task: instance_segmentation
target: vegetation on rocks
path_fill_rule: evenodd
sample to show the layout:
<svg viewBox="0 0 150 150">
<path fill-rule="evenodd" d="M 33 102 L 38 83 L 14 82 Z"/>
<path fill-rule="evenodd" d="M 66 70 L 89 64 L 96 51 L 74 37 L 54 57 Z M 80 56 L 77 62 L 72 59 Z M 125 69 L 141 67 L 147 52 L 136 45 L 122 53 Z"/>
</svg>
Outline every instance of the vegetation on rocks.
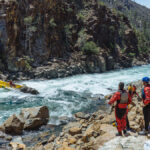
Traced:
<svg viewBox="0 0 150 150">
<path fill-rule="evenodd" d="M 150 48 L 150 22 L 150 9 L 147 8 L 138 4 L 131 0 L 111 0 L 113 1 L 107 0 L 99 0 L 99 3 L 103 3 L 111 9 L 115 14 L 120 16 L 123 20 L 124 17 L 122 16 L 126 16 L 130 22 L 135 31 L 137 39 L 138 39 L 138 50 L 140 54 L 147 53 L 147 51 L 150 51 L 149 46 Z M 125 27 L 124 25 L 123 27 Z"/>
<path fill-rule="evenodd" d="M 61 69 L 65 68 L 63 61 L 70 63 L 78 68 L 77 64 L 81 64 L 82 68 L 79 69 L 85 70 L 80 72 L 89 73 L 85 67 L 87 63 L 90 64 L 93 59 L 89 59 L 89 55 L 96 55 L 95 59 L 100 57 L 104 59 L 106 70 L 115 69 L 115 64 L 119 64 L 120 67 L 129 67 L 133 65 L 133 58 L 140 60 L 142 60 L 144 54 L 140 52 L 147 51 L 148 42 L 145 36 L 147 32 L 147 24 L 144 25 L 143 33 L 139 30 L 135 30 L 130 23 L 129 19 L 124 14 L 116 12 L 106 7 L 103 2 L 95 0 L 85 1 L 86 0 L 76 1 L 56 0 L 54 3 L 52 0 L 36 1 L 27 1 L 25 2 L 22 1 L 18 2 L 5 2 L 0 6 L 1 8 L 5 7 L 8 9 L 2 9 L 2 11 L 5 15 L 0 21 L 6 30 L 0 30 L 4 38 L 0 40 L 0 50 L 2 54 L 0 57 L 0 68 L 2 72 L 6 71 L 16 73 L 21 71 L 28 76 L 29 72 L 33 74 L 39 66 L 47 64 L 54 63 L 50 60 L 56 59 L 59 60 L 57 64 L 58 68 Z M 24 60 L 24 65 L 22 65 L 23 61 L 19 61 L 25 57 L 32 58 L 32 64 L 28 60 Z M 114 60 L 113 65 L 109 66 L 109 60 L 110 56 Z M 98 67 L 102 68 L 104 66 L 98 66 Z M 92 62 L 96 65 L 98 63 Z M 49 66 L 52 71 L 51 65 Z M 93 66 L 95 69 L 97 66 Z M 72 75 L 72 72 L 68 73 Z M 148 59 L 145 63 L 147 63 Z"/>
</svg>

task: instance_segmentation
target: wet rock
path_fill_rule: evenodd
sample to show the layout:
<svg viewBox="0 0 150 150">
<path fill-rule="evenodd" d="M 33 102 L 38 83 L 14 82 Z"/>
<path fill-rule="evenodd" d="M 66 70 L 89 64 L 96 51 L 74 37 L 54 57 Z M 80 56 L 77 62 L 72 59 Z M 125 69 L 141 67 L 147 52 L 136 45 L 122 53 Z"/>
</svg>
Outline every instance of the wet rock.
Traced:
<svg viewBox="0 0 150 150">
<path fill-rule="evenodd" d="M 70 127 L 69 133 L 73 136 L 77 134 L 80 134 L 81 132 L 81 128 L 77 127 L 72 127 L 71 129 Z"/>
<path fill-rule="evenodd" d="M 29 93 L 35 95 L 36 95 L 40 93 L 35 89 L 25 86 L 24 85 L 21 89 L 20 87 L 20 91 L 24 93 Z"/>
<path fill-rule="evenodd" d="M 14 139 L 10 142 L 9 146 L 10 145 L 12 148 L 12 150 L 26 150 L 26 146 L 23 142 L 21 137 L 18 137 Z"/>
<path fill-rule="evenodd" d="M 2 126 L 3 130 L 1 130 L 8 134 L 17 135 L 22 134 L 23 129 L 24 125 L 24 123 L 18 116 L 14 115 L 13 115 L 7 119 L 3 124 Z"/>
<path fill-rule="evenodd" d="M 86 114 L 82 112 L 79 112 L 75 114 L 75 117 L 78 118 L 84 119 L 88 120 L 90 117 L 90 115 L 88 114 Z"/>
<path fill-rule="evenodd" d="M 61 116 L 63 117 L 59 117 L 59 120 L 61 125 L 65 125 L 65 124 L 69 123 L 70 119 L 70 118 L 66 116 Z"/>
<path fill-rule="evenodd" d="M 7 78 L 7 76 L 6 76 L 0 72 L 0 80 L 1 80 L 5 81 Z"/>
<path fill-rule="evenodd" d="M 8 141 L 11 141 L 13 137 L 11 136 L 7 136 L 4 138 Z"/>
<path fill-rule="evenodd" d="M 24 127 L 25 130 L 33 130 L 37 129 L 43 125 L 46 125 L 48 123 L 49 117 L 49 111 L 47 106 L 41 106 L 41 107 L 25 108 L 21 110 L 20 117 L 23 118 L 24 122 L 25 122 Z"/>
</svg>

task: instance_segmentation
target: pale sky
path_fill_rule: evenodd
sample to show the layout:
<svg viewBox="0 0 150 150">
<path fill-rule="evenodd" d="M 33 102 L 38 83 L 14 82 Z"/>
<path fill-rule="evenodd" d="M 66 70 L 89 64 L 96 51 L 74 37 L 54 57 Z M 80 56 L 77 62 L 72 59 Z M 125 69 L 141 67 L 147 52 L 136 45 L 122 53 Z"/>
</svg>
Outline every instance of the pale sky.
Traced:
<svg viewBox="0 0 150 150">
<path fill-rule="evenodd" d="M 134 1 L 149 8 L 150 8 L 150 0 L 131 0 Z"/>
</svg>

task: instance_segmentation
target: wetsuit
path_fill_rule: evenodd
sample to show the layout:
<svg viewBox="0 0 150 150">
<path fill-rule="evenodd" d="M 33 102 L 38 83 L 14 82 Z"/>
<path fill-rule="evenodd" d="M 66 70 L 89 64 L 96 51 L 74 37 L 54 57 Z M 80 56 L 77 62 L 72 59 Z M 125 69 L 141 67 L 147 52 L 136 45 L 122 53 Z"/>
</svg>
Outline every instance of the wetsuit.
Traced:
<svg viewBox="0 0 150 150">
<path fill-rule="evenodd" d="M 148 131 L 148 127 L 150 122 L 150 85 L 145 86 L 142 90 L 142 96 L 143 102 L 145 106 L 144 105 L 143 110 L 145 125 L 145 130 Z"/>
<path fill-rule="evenodd" d="M 131 98 L 130 94 L 129 94 L 124 90 L 120 91 L 119 91 L 115 93 L 112 97 L 109 102 L 109 104 L 114 104 L 112 103 L 117 102 L 117 105 L 115 107 L 115 113 L 117 125 L 117 128 L 119 133 L 123 131 L 124 130 L 126 130 L 126 123 L 128 122 L 126 122 L 128 110 L 128 104 L 132 103 L 131 102 Z M 127 97 L 127 101 L 124 103 L 122 103 L 122 93 L 126 93 Z"/>
</svg>

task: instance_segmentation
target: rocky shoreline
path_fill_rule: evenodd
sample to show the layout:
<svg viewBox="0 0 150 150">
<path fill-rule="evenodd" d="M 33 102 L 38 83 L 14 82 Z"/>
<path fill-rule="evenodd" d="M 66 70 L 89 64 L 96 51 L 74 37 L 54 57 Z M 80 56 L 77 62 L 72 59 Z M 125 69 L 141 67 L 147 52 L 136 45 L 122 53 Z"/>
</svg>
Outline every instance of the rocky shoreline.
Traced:
<svg viewBox="0 0 150 150">
<path fill-rule="evenodd" d="M 24 71 L 16 72 L 0 72 L 0 79 L 4 81 L 9 81 L 11 80 L 16 81 L 20 81 L 34 79 L 42 79 L 40 80 L 50 79 L 63 78 L 68 77 L 74 75 L 92 73 L 102 73 L 110 70 L 114 70 L 127 68 L 136 66 L 140 66 L 149 64 L 149 60 L 144 60 L 142 61 L 137 59 L 133 60 L 132 64 L 121 65 L 120 63 L 115 63 L 113 58 L 111 57 L 108 58 L 110 59 L 106 64 L 106 60 L 100 56 L 93 56 L 89 59 L 85 56 L 79 56 L 78 60 L 79 61 L 70 59 L 71 60 L 66 61 L 58 59 L 54 59 L 48 62 L 44 65 L 33 68 L 32 69 L 31 71 L 23 72 Z M 109 67 L 109 68 L 107 67 L 108 65 Z"/>
<path fill-rule="evenodd" d="M 10 140 L 9 146 L 13 147 L 17 146 L 18 148 L 15 149 L 34 150 L 87 150 L 91 149 L 92 150 L 105 149 L 105 147 L 109 149 L 108 145 L 104 143 L 106 143 L 110 141 L 110 143 L 114 141 L 120 140 L 119 139 L 114 136 L 117 131 L 115 127 L 113 127 L 112 123 L 115 119 L 114 112 L 113 110 L 110 115 L 109 110 L 105 111 L 99 110 L 95 112 L 90 114 L 89 114 L 81 112 L 76 113 L 74 116 L 75 116 L 75 120 L 62 127 L 62 130 L 59 131 L 60 133 L 56 135 L 52 134 L 48 134 L 50 133 L 50 129 L 43 133 L 38 137 L 44 140 L 39 141 L 41 142 L 36 141 L 37 143 L 33 146 L 29 146 L 24 143 L 19 141 L 19 142 L 15 141 L 13 142 L 9 136 L 6 138 Z M 130 123 L 131 128 L 136 132 L 130 133 L 131 135 L 128 139 L 128 140 L 132 141 L 125 145 L 130 147 L 134 145 L 132 144 L 131 146 L 131 144 L 136 136 L 136 138 L 141 139 L 140 138 L 137 133 L 139 131 L 143 129 L 144 124 L 143 120 L 142 107 L 142 102 L 138 101 L 138 97 L 134 97 L 131 105 L 129 111 L 128 116 Z M 138 81 L 133 83 L 137 86 L 137 91 L 139 94 L 142 87 L 142 82 Z M 143 143 L 144 143 L 148 140 L 145 136 L 142 142 Z M 126 141 L 127 139 L 126 137 L 125 140 L 121 138 L 120 143 Z M 110 96 L 109 94 L 108 96 L 104 97 L 106 98 L 106 103 Z M 112 150 L 116 150 L 116 146 L 119 144 L 115 144 L 114 149 Z M 143 144 L 142 145 L 141 143 L 140 148 L 143 147 Z"/>
</svg>

